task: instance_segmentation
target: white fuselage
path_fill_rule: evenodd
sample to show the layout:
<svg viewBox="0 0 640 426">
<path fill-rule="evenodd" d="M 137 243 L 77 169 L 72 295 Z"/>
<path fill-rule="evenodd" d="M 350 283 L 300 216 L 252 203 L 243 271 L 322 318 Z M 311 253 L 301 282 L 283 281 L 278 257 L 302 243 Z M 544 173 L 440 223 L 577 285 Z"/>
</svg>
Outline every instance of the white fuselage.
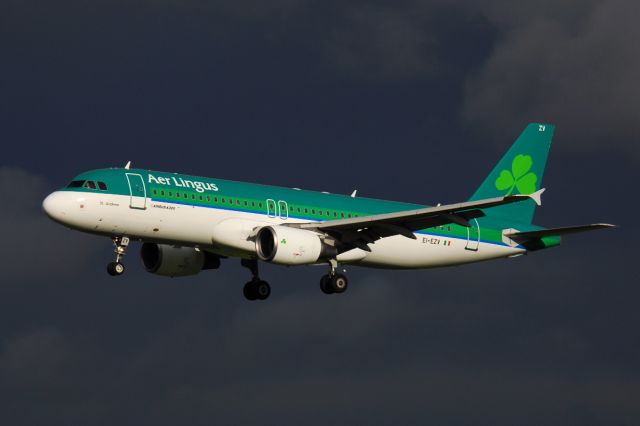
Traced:
<svg viewBox="0 0 640 426">
<path fill-rule="evenodd" d="M 162 202 L 147 198 L 101 193 L 59 191 L 53 193 L 44 201 L 43 206 L 49 216 L 61 223 L 74 229 L 107 236 L 127 235 L 131 238 L 144 241 L 195 247 L 222 255 L 248 257 L 255 256 L 254 244 L 250 239 L 251 230 L 260 226 L 310 221 L 292 218 L 270 217 L 266 214 L 243 212 L 214 207 Z M 370 246 L 371 252 L 355 249 L 338 256 L 338 262 L 366 266 L 388 268 L 427 268 L 475 262 L 525 253 L 526 249 L 477 240 L 471 241 L 465 238 L 445 237 L 422 232 L 415 233 L 416 240 L 399 235 L 380 239 Z M 222 244 L 214 237 L 238 228 L 238 245 L 231 247 L 227 244 Z M 132 205 L 145 207 L 133 209 Z"/>
</svg>

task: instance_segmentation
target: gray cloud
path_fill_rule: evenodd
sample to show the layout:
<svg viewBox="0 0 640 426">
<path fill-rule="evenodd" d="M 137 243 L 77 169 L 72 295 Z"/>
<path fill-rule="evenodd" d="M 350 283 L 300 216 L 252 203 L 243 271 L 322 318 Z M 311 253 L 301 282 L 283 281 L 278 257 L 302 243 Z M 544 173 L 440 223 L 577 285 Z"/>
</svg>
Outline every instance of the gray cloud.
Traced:
<svg viewBox="0 0 640 426">
<path fill-rule="evenodd" d="M 548 170 L 555 186 L 541 211 L 543 225 L 562 225 L 603 218 L 625 224 L 621 230 L 568 237 L 562 247 L 511 260 L 429 271 L 384 271 L 349 268 L 351 287 L 343 296 L 321 295 L 317 281 L 325 268 L 284 268 L 264 264 L 262 276 L 272 283 L 273 295 L 264 303 L 245 303 L 240 291 L 249 274 L 230 258 L 219 269 L 183 279 L 166 279 L 145 273 L 136 258 L 137 246 L 127 255 L 127 275 L 115 279 L 106 275 L 103 265 L 113 258 L 109 241 L 65 229 L 44 216 L 39 205 L 49 186 L 45 179 L 17 168 L 0 168 L 0 196 L 6 201 L 0 216 L 6 243 L 0 252 L 4 268 L 0 296 L 0 423 L 5 424 L 345 424 L 636 424 L 638 417 L 638 289 L 633 284 L 635 226 L 626 199 L 635 168 L 575 187 L 582 170 L 600 167 L 602 159 L 585 155 L 582 163 Z M 529 85 L 555 84 L 550 73 L 557 72 L 566 81 L 575 62 L 585 66 L 591 63 L 578 39 L 595 44 L 618 40 L 617 32 L 608 28 L 602 2 L 509 3 L 504 1 L 277 2 L 131 1 L 125 5 L 106 1 L 53 3 L 10 0 L 15 6 L 0 18 L 10 37 L 0 37 L 0 48 L 9 45 L 14 53 L 1 73 L 13 67 L 17 80 L 5 79 L 5 102 L 0 105 L 9 154 L 63 184 L 76 169 L 123 163 L 122 155 L 135 155 L 139 164 L 263 182 L 277 180 L 288 185 L 304 180 L 312 188 L 351 191 L 354 177 L 366 195 L 459 202 L 455 187 L 471 188 L 470 178 L 495 158 L 452 131 L 468 121 L 490 134 L 499 125 L 521 128 L 520 120 L 558 102 L 569 110 L 556 112 L 567 120 L 580 89 L 569 84 L 567 103 L 529 89 Z M 621 57 L 617 53 L 591 46 L 594 63 Z M 466 115 L 459 114 L 460 82 L 469 77 Z M 558 51 L 545 51 L 536 37 L 559 39 Z M 519 52 L 526 46 L 543 58 L 540 65 Z M 622 72 L 596 66 L 595 80 Z M 578 134 L 567 121 L 560 124 L 565 139 Z M 426 114 L 436 115 L 425 128 L 412 127 Z M 282 129 L 300 123 L 285 144 Z M 423 86 L 442 85 L 447 89 L 436 95 Z M 102 78 L 118 77 L 98 91 Z M 461 31 L 471 22 L 483 31 Z M 458 156 L 463 150 L 466 158 L 458 172 Z M 487 86 L 502 90 L 494 100 Z M 503 78 L 490 79 L 489 67 Z"/>
<path fill-rule="evenodd" d="M 4 286 L 38 282 L 40 285 L 48 282 L 47 278 L 54 278 L 51 283 L 57 282 L 61 278 L 68 278 L 80 275 L 85 271 L 85 263 L 95 252 L 98 247 L 91 244 L 91 237 L 77 232 L 72 232 L 51 221 L 42 210 L 41 204 L 46 194 L 47 185 L 43 178 L 17 168 L 2 166 L 0 170 L 0 199 L 9 200 L 0 211 L 0 220 L 4 242 L 0 247 L 0 257 L 5 265 L 2 282 Z"/>
<path fill-rule="evenodd" d="M 634 19 L 639 10 L 637 3 L 620 0 L 609 0 L 600 2 L 571 2 L 548 8 L 536 4 L 533 11 L 519 4 L 498 2 L 496 6 L 488 9 L 486 13 L 500 31 L 499 40 L 481 71 L 470 79 L 467 87 L 464 117 L 471 123 L 493 133 L 500 128 L 517 129 L 527 122 L 541 120 L 559 124 L 565 141 L 579 148 L 595 149 L 605 146 L 628 152 L 638 160 L 638 136 L 640 132 L 640 86 L 636 81 L 640 68 L 640 46 L 632 41 L 640 38 L 640 31 Z"/>
<path fill-rule="evenodd" d="M 323 44 L 329 56 L 337 66 L 350 73 L 355 73 L 361 76 L 372 76 L 380 78 L 400 78 L 430 75 L 437 71 L 441 65 L 435 54 L 436 40 L 429 28 L 435 24 L 433 7 L 430 2 L 423 3 L 421 7 L 397 7 L 391 4 L 364 2 L 353 2 L 337 8 L 340 18 L 329 31 Z"/>
</svg>

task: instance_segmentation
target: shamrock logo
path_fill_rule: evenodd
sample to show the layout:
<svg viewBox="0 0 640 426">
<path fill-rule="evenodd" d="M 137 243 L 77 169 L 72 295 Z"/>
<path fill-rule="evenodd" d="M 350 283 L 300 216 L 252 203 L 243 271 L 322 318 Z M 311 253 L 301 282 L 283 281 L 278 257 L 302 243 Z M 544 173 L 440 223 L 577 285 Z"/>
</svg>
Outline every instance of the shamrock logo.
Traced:
<svg viewBox="0 0 640 426">
<path fill-rule="evenodd" d="M 520 194 L 530 194 L 536 191 L 537 175 L 530 171 L 533 165 L 532 156 L 519 154 L 513 160 L 511 170 L 502 170 L 495 182 L 496 188 L 501 191 L 508 190 L 507 195 L 511 195 L 516 187 Z"/>
</svg>

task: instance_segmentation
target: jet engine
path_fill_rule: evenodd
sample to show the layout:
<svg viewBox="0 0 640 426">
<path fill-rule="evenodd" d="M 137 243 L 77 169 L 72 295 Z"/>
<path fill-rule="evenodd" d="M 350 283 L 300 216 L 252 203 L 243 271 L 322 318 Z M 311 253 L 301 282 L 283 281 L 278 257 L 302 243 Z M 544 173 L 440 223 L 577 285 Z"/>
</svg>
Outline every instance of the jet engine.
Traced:
<svg viewBox="0 0 640 426">
<path fill-rule="evenodd" d="M 256 251 L 260 260 L 269 261 L 278 264 L 289 265 L 312 264 L 324 259 L 332 258 L 336 256 L 337 252 L 336 248 L 325 243 L 320 237 L 320 235 L 314 232 L 285 226 L 268 226 L 260 228 L 256 236 Z"/>
<path fill-rule="evenodd" d="M 205 269 L 217 269 L 220 265 L 220 259 L 216 256 L 192 247 L 184 247 L 161 244 L 149 243 L 143 243 L 141 250 L 141 257 L 146 270 L 151 273 L 159 275 L 173 277 L 194 275 Z"/>
</svg>

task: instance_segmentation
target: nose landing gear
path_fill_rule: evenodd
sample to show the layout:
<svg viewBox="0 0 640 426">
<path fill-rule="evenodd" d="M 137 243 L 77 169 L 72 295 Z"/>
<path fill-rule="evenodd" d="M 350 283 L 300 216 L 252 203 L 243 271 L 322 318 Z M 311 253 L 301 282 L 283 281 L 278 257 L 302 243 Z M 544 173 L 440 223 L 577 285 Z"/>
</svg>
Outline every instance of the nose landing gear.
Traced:
<svg viewBox="0 0 640 426">
<path fill-rule="evenodd" d="M 112 262 L 107 265 L 107 272 L 112 276 L 118 276 L 123 274 L 125 270 L 124 263 L 123 265 L 122 260 L 125 254 L 130 241 L 128 237 L 124 236 L 114 237 L 113 236 L 112 240 L 115 247 L 114 251 L 116 255 L 116 261 Z"/>
</svg>

